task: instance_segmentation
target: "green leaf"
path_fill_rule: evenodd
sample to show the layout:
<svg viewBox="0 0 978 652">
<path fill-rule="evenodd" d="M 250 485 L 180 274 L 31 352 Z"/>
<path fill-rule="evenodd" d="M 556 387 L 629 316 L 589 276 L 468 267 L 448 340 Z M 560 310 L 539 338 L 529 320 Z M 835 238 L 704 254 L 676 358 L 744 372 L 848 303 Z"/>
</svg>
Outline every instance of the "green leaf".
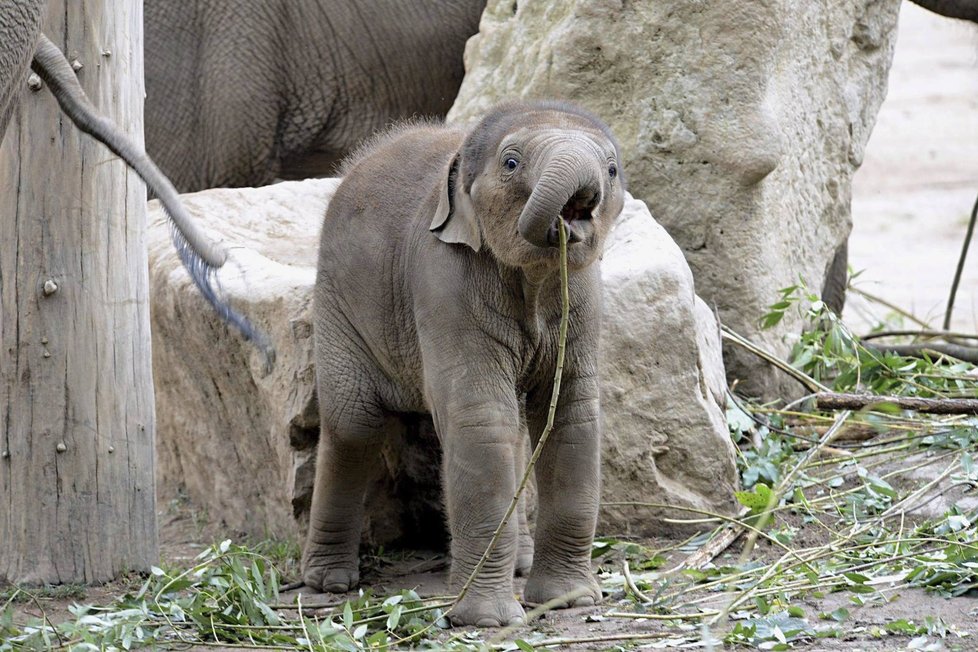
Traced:
<svg viewBox="0 0 978 652">
<path fill-rule="evenodd" d="M 739 503 L 751 510 L 752 515 L 762 513 L 767 509 L 772 497 L 772 491 L 767 485 L 761 484 L 756 484 L 753 492 L 747 491 L 739 491 L 735 492 L 735 496 Z"/>
<path fill-rule="evenodd" d="M 352 627 L 353 621 L 353 616 L 351 604 L 348 600 L 344 605 L 343 612 L 343 619 L 344 627 L 348 630 Z"/>
<path fill-rule="evenodd" d="M 386 625 L 388 630 L 394 631 L 398 624 L 402 613 L 402 607 L 399 605 L 395 605 L 388 617 Z"/>
<path fill-rule="evenodd" d="M 784 311 L 775 311 L 765 314 L 761 321 L 760 325 L 761 329 L 769 329 L 775 326 L 782 321 L 784 315 Z"/>
<path fill-rule="evenodd" d="M 820 614 L 820 618 L 824 620 L 832 620 L 838 622 L 843 622 L 849 617 L 850 613 L 845 607 L 840 607 L 831 612 Z"/>
<path fill-rule="evenodd" d="M 378 631 L 366 639 L 366 642 L 370 648 L 385 648 L 389 639 L 387 632 L 383 631 Z"/>
<path fill-rule="evenodd" d="M 382 606 L 391 606 L 398 605 L 404 599 L 404 595 L 395 595 L 390 597 L 389 597 L 383 601 Z"/>
<path fill-rule="evenodd" d="M 755 605 L 761 615 L 767 615 L 771 609 L 770 605 L 764 597 L 759 596 L 754 598 Z"/>
<path fill-rule="evenodd" d="M 885 624 L 885 628 L 888 632 L 903 635 L 916 635 L 922 632 L 922 628 L 904 619 L 900 619 Z"/>
<path fill-rule="evenodd" d="M 513 641 L 517 647 L 523 652 L 535 652 L 535 648 L 524 640 L 520 639 Z"/>
</svg>

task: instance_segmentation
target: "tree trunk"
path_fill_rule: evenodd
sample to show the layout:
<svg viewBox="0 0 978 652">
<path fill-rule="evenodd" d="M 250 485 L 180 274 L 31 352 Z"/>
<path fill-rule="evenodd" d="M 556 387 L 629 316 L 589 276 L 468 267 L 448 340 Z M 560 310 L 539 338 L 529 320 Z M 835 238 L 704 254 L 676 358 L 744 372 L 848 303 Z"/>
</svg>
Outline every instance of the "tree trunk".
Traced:
<svg viewBox="0 0 978 652">
<path fill-rule="evenodd" d="M 145 569 L 158 559 L 154 479 L 155 418 L 150 348 L 147 260 L 145 233 L 146 190 L 141 180 L 103 146 L 75 129 L 48 91 L 30 92 L 24 83 L 0 151 L 0 580 L 21 583 L 103 582 L 125 571 Z M 142 143 L 143 66 L 142 0 L 50 0 L 44 17 L 43 29 L 79 68 L 78 77 L 96 106 Z"/>
</svg>

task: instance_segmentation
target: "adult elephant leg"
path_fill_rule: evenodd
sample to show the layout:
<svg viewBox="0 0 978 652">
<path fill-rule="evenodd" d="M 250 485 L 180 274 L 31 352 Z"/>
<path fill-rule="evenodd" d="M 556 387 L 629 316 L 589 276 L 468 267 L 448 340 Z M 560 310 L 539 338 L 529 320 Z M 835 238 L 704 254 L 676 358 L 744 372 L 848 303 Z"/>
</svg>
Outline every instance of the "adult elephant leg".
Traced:
<svg viewBox="0 0 978 652">
<path fill-rule="evenodd" d="M 592 573 L 590 561 L 600 495 L 599 384 L 595 376 L 580 377 L 571 374 L 564 377 L 552 432 L 543 449 L 535 467 L 538 497 L 533 565 L 524 592 L 525 601 L 532 604 L 540 604 L 557 599 L 562 600 L 564 606 L 582 606 L 595 604 L 602 596 Z M 529 422 L 534 444 L 539 440 L 546 421 L 550 395 L 550 383 L 546 383 L 546 392 L 534 392 L 528 399 Z"/>
<path fill-rule="evenodd" d="M 373 396 L 364 383 L 351 390 L 358 390 L 352 397 L 335 391 L 336 380 L 323 373 L 318 377 L 321 426 L 309 527 L 303 555 L 303 580 L 307 586 L 327 592 L 345 592 L 357 585 L 359 578 L 359 564 L 358 551 L 364 512 L 364 498 L 367 485 L 378 465 L 386 422 L 383 411 L 377 403 L 366 397 Z"/>
<path fill-rule="evenodd" d="M 848 241 L 846 240 L 838 247 L 826 273 L 821 293 L 822 299 L 829 308 L 838 315 L 841 315 L 845 304 L 848 276 Z"/>
<path fill-rule="evenodd" d="M 518 407 L 513 386 L 487 387 L 484 379 L 475 386 L 466 386 L 465 382 L 446 382 L 444 388 L 429 390 L 435 426 L 442 442 L 446 500 L 451 536 L 451 589 L 456 592 L 462 589 L 489 545 L 495 530 L 505 515 L 515 491 L 515 447 L 519 429 Z M 518 537 L 518 523 L 515 517 L 508 522 L 494 548 L 462 599 L 449 614 L 453 622 L 462 625 L 498 626 L 522 622 L 525 616 L 522 608 L 514 597 L 513 581 Z M 492 371 L 475 370 L 470 366 L 465 373 L 473 379 L 492 377 Z"/>
</svg>

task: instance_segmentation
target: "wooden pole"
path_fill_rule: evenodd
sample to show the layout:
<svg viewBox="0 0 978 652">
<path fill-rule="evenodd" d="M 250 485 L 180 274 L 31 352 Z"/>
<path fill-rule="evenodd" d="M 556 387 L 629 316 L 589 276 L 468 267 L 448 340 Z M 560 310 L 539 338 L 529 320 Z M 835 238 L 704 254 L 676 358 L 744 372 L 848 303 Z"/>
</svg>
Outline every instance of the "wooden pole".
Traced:
<svg viewBox="0 0 978 652">
<path fill-rule="evenodd" d="M 145 569 L 158 560 L 154 476 L 155 419 L 150 346 L 147 255 L 145 240 L 146 186 L 115 155 L 71 125 L 47 90 L 31 91 L 24 82 L 0 151 L 0 580 L 18 583 L 100 582 L 112 579 L 124 571 Z M 49 0 L 43 23 L 44 32 L 67 54 L 94 105 L 142 143 L 142 0 Z"/>
</svg>

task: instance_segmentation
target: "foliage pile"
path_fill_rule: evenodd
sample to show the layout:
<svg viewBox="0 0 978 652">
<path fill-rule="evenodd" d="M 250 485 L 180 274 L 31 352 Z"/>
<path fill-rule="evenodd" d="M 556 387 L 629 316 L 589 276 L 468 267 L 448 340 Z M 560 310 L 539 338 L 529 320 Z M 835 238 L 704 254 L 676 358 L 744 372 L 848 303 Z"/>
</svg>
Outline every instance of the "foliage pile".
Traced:
<svg viewBox="0 0 978 652">
<path fill-rule="evenodd" d="M 744 509 L 737 518 L 690 509 L 690 521 L 711 530 L 658 551 L 637 542 L 601 537 L 595 541 L 594 558 L 608 600 L 583 616 L 601 631 L 588 638 L 551 638 L 531 625 L 515 631 L 447 630 L 444 615 L 452 598 L 424 599 L 409 589 L 386 597 L 363 592 L 354 600 L 325 604 L 280 603 L 278 573 L 265 555 L 225 542 L 203 551 L 190 569 L 155 569 L 139 590 L 106 607 L 75 605 L 73 621 L 55 625 L 44 619 L 16 624 L 11 595 L 0 613 L 0 651 L 27 649 L 129 649 L 144 645 L 191 645 L 322 650 L 401 649 L 406 648 L 530 650 L 592 644 L 644 645 L 652 648 L 737 646 L 750 649 L 785 650 L 824 638 L 869 640 L 909 636 L 909 649 L 972 648 L 968 633 L 930 613 L 868 625 L 858 614 L 863 605 L 886 605 L 908 591 L 925 591 L 936 599 L 963 595 L 978 589 L 978 500 L 969 495 L 978 485 L 978 420 L 973 416 L 923 416 L 881 405 L 859 412 L 823 413 L 798 402 L 784 406 L 752 404 L 731 394 L 727 414 L 732 438 L 737 443 L 743 490 L 736 497 Z M 789 310 L 805 310 L 813 326 L 795 345 L 788 364 L 814 386 L 884 395 L 937 398 L 978 397 L 978 369 L 942 354 L 907 356 L 868 346 L 801 286 L 785 289 L 765 321 L 772 326 Z M 738 554 L 723 553 L 731 541 L 747 539 Z"/>
</svg>

